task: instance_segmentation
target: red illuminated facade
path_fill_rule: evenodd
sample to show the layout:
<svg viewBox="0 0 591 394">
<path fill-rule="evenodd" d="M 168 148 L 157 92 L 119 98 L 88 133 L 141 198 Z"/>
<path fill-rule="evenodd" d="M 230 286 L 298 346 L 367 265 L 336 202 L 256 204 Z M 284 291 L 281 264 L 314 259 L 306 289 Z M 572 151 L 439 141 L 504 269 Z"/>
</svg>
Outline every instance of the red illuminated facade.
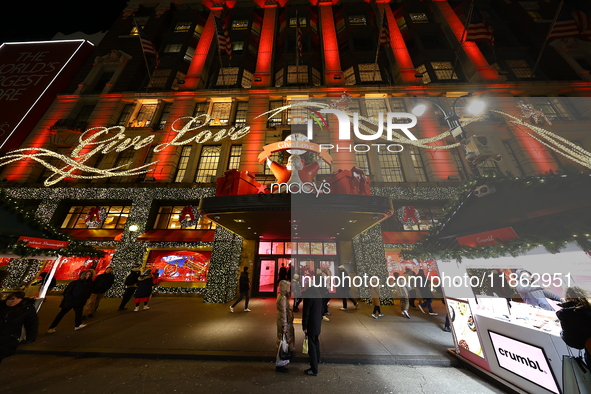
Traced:
<svg viewBox="0 0 591 394">
<path fill-rule="evenodd" d="M 518 99 L 544 112 L 553 125 L 538 125 L 590 150 L 588 104 L 591 76 L 586 68 L 591 62 L 587 37 L 553 41 L 547 46 L 535 71 L 536 61 L 545 38 L 543 28 L 519 2 L 490 1 L 480 11 L 495 30 L 495 48 L 485 41 L 465 41 L 466 16 L 457 10 L 462 2 L 449 0 L 392 2 L 326 1 L 250 1 L 224 2 L 178 1 L 170 3 L 142 0 L 130 3 L 89 58 L 35 126 L 31 124 L 21 148 L 33 156 L 37 147 L 59 155 L 24 157 L 1 167 L 6 192 L 34 209 L 45 220 L 101 249 L 113 250 L 112 261 L 117 276 L 123 276 L 134 262 L 146 262 L 163 250 L 183 252 L 208 251 L 207 270 L 200 270 L 199 283 L 175 279 L 163 284 L 157 291 L 204 294 L 206 302 L 226 302 L 234 296 L 235 286 L 223 278 L 245 266 L 252 266 L 255 294 L 274 295 L 267 271 L 276 271 L 282 262 L 306 269 L 345 264 L 351 273 L 397 271 L 387 258 L 412 245 L 441 218 L 443 206 L 472 173 L 530 176 L 569 166 L 585 168 L 554 151 L 499 114 L 491 112 L 466 127 L 468 135 L 484 137 L 503 161 L 486 160 L 471 166 L 463 148 L 433 149 L 405 145 L 401 152 L 380 151 L 364 139 L 339 140 L 337 117 L 327 114 L 327 127 L 313 126 L 315 143 L 331 147 L 332 164 L 321 162 L 313 182 L 319 187 L 325 182 L 332 185 L 331 193 L 320 193 L 315 200 L 303 200 L 306 207 L 318 204 L 322 225 L 312 226 L 308 235 L 295 233 L 311 216 L 302 208 L 300 218 L 281 211 L 291 203 L 271 189 L 276 177 L 259 155 L 265 146 L 283 141 L 294 132 L 306 134 L 309 109 L 293 107 L 270 117 L 265 112 L 302 101 L 330 104 L 346 97 L 346 107 L 364 117 L 378 119 L 380 113 L 409 113 L 421 97 L 433 100 L 446 112 L 456 112 L 464 122 L 469 121 L 467 93 L 487 100 L 487 108 L 516 116 Z M 445 115 L 433 104 L 411 130 L 419 139 L 434 138 L 448 131 Z M 161 64 L 156 69 L 154 56 L 143 55 L 133 18 L 158 49 Z M 232 43 L 232 56 L 219 50 L 215 16 L 222 20 Z M 108 216 L 99 226 L 89 227 L 83 217 L 95 206 L 104 206 Z M 397 211 L 410 206 L 419 213 L 415 222 L 401 221 Z M 450 132 L 429 146 L 442 148 L 457 142 Z M 537 14 L 550 17 L 558 2 L 541 3 Z M 276 151 L 269 159 L 285 166 L 290 152 Z M 379 45 L 382 26 L 388 26 L 389 44 Z M 303 152 L 304 166 L 318 160 L 318 155 Z M 196 219 L 187 220 L 188 206 L 199 211 Z M 205 128 L 200 121 L 205 113 L 211 118 Z M 106 131 L 95 138 L 89 129 Z M 367 248 L 361 238 L 379 247 Z M 63 156 L 87 167 L 63 161 Z M 132 171 L 146 165 L 146 173 Z M 85 131 L 73 126 L 84 122 Z M 373 255 L 371 264 L 361 261 Z"/>
</svg>

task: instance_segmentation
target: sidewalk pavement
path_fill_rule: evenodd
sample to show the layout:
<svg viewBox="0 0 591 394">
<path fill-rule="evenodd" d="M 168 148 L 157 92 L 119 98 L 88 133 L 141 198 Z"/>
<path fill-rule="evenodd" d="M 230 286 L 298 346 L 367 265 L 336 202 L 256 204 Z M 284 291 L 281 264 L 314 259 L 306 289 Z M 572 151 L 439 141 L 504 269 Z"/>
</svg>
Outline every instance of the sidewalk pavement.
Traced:
<svg viewBox="0 0 591 394">
<path fill-rule="evenodd" d="M 60 296 L 49 296 L 39 310 L 40 324 L 38 340 L 32 344 L 19 346 L 18 353 L 50 354 L 54 355 L 184 359 L 205 359 L 225 361 L 272 361 L 276 354 L 276 319 L 275 298 L 251 298 L 249 307 L 253 312 L 243 312 L 243 301 L 231 313 L 228 304 L 205 304 L 201 298 L 185 297 L 154 297 L 150 302 L 150 309 L 133 312 L 133 305 L 130 301 L 127 311 L 117 311 L 120 299 L 103 299 L 94 317 L 86 320 L 88 327 L 74 332 L 74 311 L 68 312 L 53 335 L 45 332 L 59 310 Z M 384 317 L 377 319 L 370 317 L 373 306 L 360 302 L 358 311 L 350 306 L 349 311 L 340 311 L 341 299 L 333 299 L 330 303 L 330 322 L 323 322 L 320 342 L 323 362 L 349 364 L 386 364 L 454 366 L 459 362 L 446 351 L 454 346 L 451 334 L 442 330 L 445 317 L 445 306 L 436 300 L 433 307 L 439 315 L 433 316 L 411 309 L 411 320 L 401 316 L 399 305 L 381 307 Z M 300 313 L 295 313 L 295 322 L 297 361 L 306 362 L 307 356 L 301 354 L 303 336 Z"/>
</svg>

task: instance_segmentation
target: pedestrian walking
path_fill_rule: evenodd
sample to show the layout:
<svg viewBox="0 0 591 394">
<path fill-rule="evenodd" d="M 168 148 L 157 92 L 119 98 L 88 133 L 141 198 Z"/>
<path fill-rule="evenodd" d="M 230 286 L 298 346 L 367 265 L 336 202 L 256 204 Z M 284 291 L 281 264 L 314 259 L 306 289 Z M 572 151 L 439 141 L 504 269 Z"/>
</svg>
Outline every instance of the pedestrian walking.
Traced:
<svg viewBox="0 0 591 394">
<path fill-rule="evenodd" d="M 301 285 L 299 281 L 299 275 L 297 274 L 293 274 L 293 278 L 291 282 L 291 291 L 293 299 L 294 299 L 293 304 L 293 312 L 295 313 L 299 312 L 299 306 L 302 300 L 301 287 Z"/>
<path fill-rule="evenodd" d="M 278 273 L 278 282 L 280 282 L 282 280 L 289 280 L 288 277 L 287 272 L 287 268 L 285 267 L 285 263 L 282 263 Z"/>
<path fill-rule="evenodd" d="M 136 265 L 135 267 L 130 270 L 124 281 L 125 290 L 122 296 L 122 300 L 118 309 L 120 311 L 128 310 L 126 306 L 128 302 L 129 302 L 136 292 L 138 279 L 141 273 L 140 265 Z"/>
<path fill-rule="evenodd" d="M 401 314 L 410 320 L 410 316 L 408 312 L 409 308 L 409 302 L 408 289 L 405 283 L 400 280 L 399 281 L 400 275 L 398 272 L 394 272 L 394 281 L 392 289 L 393 298 L 398 298 L 400 302 Z"/>
<path fill-rule="evenodd" d="M 318 372 L 318 365 L 320 361 L 320 351 L 319 336 L 321 333 L 321 327 L 323 315 L 323 303 L 322 296 L 316 287 L 311 286 L 302 294 L 304 299 L 303 304 L 302 327 L 303 331 L 307 338 L 308 342 L 308 354 L 310 362 L 310 368 L 304 371 L 305 375 L 317 376 Z"/>
<path fill-rule="evenodd" d="M 419 269 L 417 277 L 417 295 L 420 295 L 424 301 L 418 304 L 418 308 L 420 309 L 422 313 L 426 313 L 424 308 L 427 308 L 429 315 L 434 316 L 439 315 L 433 311 L 432 306 L 433 294 L 431 288 L 431 282 L 427 278 L 424 273 L 423 269 Z"/>
<path fill-rule="evenodd" d="M 83 308 L 91 294 L 92 284 L 92 278 L 94 274 L 94 270 L 90 269 L 82 272 L 78 280 L 70 282 L 64 291 L 62 300 L 60 304 L 61 311 L 57 315 L 47 331 L 49 333 L 54 333 L 56 328 L 62 319 L 69 311 L 73 309 L 75 314 L 75 330 L 80 330 L 88 325 L 82 323 Z"/>
<path fill-rule="evenodd" d="M 102 298 L 104 298 L 105 293 L 111 288 L 114 282 L 114 275 L 111 267 L 107 267 L 103 274 L 98 275 L 93 282 L 90 296 L 84 308 L 83 315 L 83 319 L 87 319 L 85 318 L 88 317 L 92 318 L 98 307 Z"/>
<path fill-rule="evenodd" d="M 328 277 L 326 273 L 322 269 L 318 268 L 316 272 L 317 277 L 320 281 L 321 286 L 318 289 L 322 299 L 323 315 L 322 319 L 325 321 L 331 321 L 327 316 L 331 315 L 328 311 L 328 304 L 330 300 L 327 286 L 328 282 Z"/>
<path fill-rule="evenodd" d="M 417 295 L 417 293 L 416 286 L 412 286 L 415 282 L 416 275 L 414 271 L 407 267 L 405 270 L 404 277 L 405 275 L 409 297 L 409 307 L 413 309 L 416 309 L 415 302 Z"/>
<path fill-rule="evenodd" d="M 358 309 L 358 302 L 352 298 L 351 299 L 350 292 L 350 278 L 348 273 L 343 265 L 341 265 L 338 267 L 340 275 L 340 285 L 338 289 L 339 294 L 342 300 L 342 308 L 339 309 L 342 311 L 348 311 L 348 305 L 347 301 L 349 300 L 354 303 L 355 309 Z"/>
<path fill-rule="evenodd" d="M 372 285 L 370 281 L 370 286 L 369 290 L 372 301 L 373 306 L 374 306 L 372 314 L 373 319 L 378 319 L 378 317 L 382 317 L 385 316 L 381 313 L 380 302 L 380 293 L 379 284 L 376 284 Z"/>
<path fill-rule="evenodd" d="M 291 354 L 295 348 L 295 337 L 293 323 L 293 312 L 289 309 L 290 291 L 290 283 L 286 280 L 279 281 L 279 292 L 276 303 L 277 313 L 277 346 L 278 350 L 284 336 L 285 336 L 288 344 L 289 352 Z M 279 357 L 277 357 L 276 364 L 276 372 L 286 373 L 290 371 L 286 367 L 289 363 L 291 359 L 283 360 Z"/>
<path fill-rule="evenodd" d="M 35 341 L 38 333 L 38 318 L 34 304 L 34 300 L 25 297 L 25 292 L 11 292 L 6 299 L 0 302 L 0 362 L 5 358 L 15 353 L 24 326 L 26 337 L 25 343 L 31 343 Z"/>
<path fill-rule="evenodd" d="M 250 283 L 248 272 L 249 267 L 243 267 L 243 271 L 240 275 L 239 280 L 239 287 L 240 297 L 230 306 L 230 310 L 233 314 L 234 308 L 244 297 L 245 299 L 245 305 L 244 312 L 248 312 L 252 311 L 248 308 L 250 296 L 249 297 Z"/>
<path fill-rule="evenodd" d="M 140 304 L 143 303 L 143 310 L 149 310 L 150 308 L 148 304 L 152 294 L 153 286 L 155 283 L 155 274 L 151 274 L 150 270 L 145 270 L 138 278 L 137 287 L 135 293 L 135 297 L 134 301 L 135 305 L 134 312 L 139 312 Z"/>
</svg>

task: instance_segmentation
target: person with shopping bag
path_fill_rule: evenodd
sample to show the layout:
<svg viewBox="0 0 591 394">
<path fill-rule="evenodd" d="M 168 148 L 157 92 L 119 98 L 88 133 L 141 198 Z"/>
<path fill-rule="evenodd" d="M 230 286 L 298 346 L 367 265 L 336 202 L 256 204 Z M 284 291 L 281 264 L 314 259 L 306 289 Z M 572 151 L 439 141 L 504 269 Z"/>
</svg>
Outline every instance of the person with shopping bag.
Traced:
<svg viewBox="0 0 591 394">
<path fill-rule="evenodd" d="M 293 323 L 293 311 L 289 308 L 290 292 L 290 283 L 286 280 L 281 280 L 279 283 L 279 291 L 276 302 L 277 314 L 277 345 L 278 349 L 276 361 L 276 372 L 286 373 L 290 370 L 286 367 L 289 363 L 291 358 L 293 357 L 295 337 Z"/>
<path fill-rule="evenodd" d="M 307 339 L 308 349 L 308 354 L 310 362 L 310 368 L 304 371 L 304 375 L 317 376 L 318 374 L 318 365 L 320 361 L 320 351 L 319 336 L 321 332 L 321 326 L 323 319 L 323 297 L 320 293 L 317 287 L 311 286 L 302 294 L 304 299 L 302 322 L 302 328 Z"/>
</svg>

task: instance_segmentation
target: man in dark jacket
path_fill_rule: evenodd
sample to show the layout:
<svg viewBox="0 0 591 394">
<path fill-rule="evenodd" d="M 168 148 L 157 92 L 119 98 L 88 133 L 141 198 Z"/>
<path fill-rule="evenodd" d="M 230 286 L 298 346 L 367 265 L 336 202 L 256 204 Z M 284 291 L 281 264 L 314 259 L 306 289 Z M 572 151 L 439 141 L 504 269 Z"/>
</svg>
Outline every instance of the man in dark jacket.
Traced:
<svg viewBox="0 0 591 394">
<path fill-rule="evenodd" d="M 240 296 L 238 300 L 237 299 L 231 307 L 230 305 L 230 310 L 233 314 L 234 308 L 244 297 L 246 298 L 245 303 L 245 307 L 244 312 L 248 312 L 252 311 L 248 308 L 249 301 L 249 296 L 250 282 L 248 275 L 248 267 L 244 267 L 243 271 L 240 275 L 239 280 L 239 286 Z"/>
<path fill-rule="evenodd" d="M 348 300 L 352 301 L 356 309 L 358 308 L 358 304 L 350 295 L 350 278 L 348 273 L 343 265 L 338 266 L 339 272 L 339 277 L 341 284 L 338 290 L 342 299 L 343 307 L 339 309 L 342 311 L 347 311 L 348 308 L 347 301 Z"/>
<path fill-rule="evenodd" d="M 92 318 L 94 314 L 98 308 L 101 299 L 104 298 L 105 293 L 112 287 L 115 278 L 111 267 L 107 267 L 104 272 L 104 273 L 97 276 L 92 285 L 91 295 L 84 309 L 83 316 L 83 320 L 87 317 Z"/>
<path fill-rule="evenodd" d="M 316 287 L 312 286 L 302 293 L 304 299 L 303 304 L 302 328 L 308 340 L 308 352 L 311 368 L 304 371 L 304 374 L 313 376 L 317 376 L 318 372 L 318 365 L 320 358 L 319 336 L 321 332 L 321 325 L 323 318 L 323 301 L 322 296 Z"/>
<path fill-rule="evenodd" d="M 35 341 L 38 333 L 38 319 L 33 300 L 26 298 L 24 292 L 16 292 L 9 294 L 6 300 L 0 301 L 0 362 L 5 358 L 15 353 L 19 340 L 23 326 L 24 326 L 26 334 L 26 343 L 30 343 Z"/>
<path fill-rule="evenodd" d="M 136 265 L 130 272 L 127 276 L 124 281 L 125 290 L 118 310 L 121 311 L 127 310 L 126 305 L 129 301 L 134 295 L 137 288 L 138 279 L 141 273 L 140 266 Z"/>
<path fill-rule="evenodd" d="M 93 270 L 86 270 L 81 273 L 78 280 L 70 282 L 63 293 L 63 298 L 60 304 L 61 310 L 56 317 L 47 332 L 50 333 L 54 333 L 57 326 L 63 317 L 72 309 L 74 309 L 75 315 L 75 330 L 79 330 L 87 326 L 86 324 L 82 324 L 82 315 L 84 306 L 91 293 Z"/>
</svg>

